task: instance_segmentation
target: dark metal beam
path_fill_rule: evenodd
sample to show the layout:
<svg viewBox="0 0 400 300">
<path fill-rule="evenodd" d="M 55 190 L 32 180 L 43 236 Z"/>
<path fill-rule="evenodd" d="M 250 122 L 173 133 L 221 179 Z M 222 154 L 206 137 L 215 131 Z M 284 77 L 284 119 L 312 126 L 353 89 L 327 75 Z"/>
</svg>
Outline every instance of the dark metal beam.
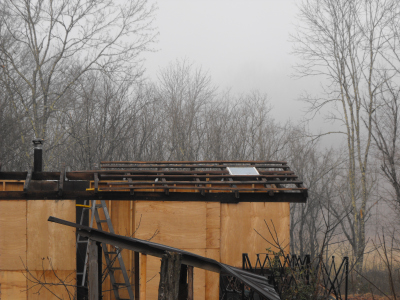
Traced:
<svg viewBox="0 0 400 300">
<path fill-rule="evenodd" d="M 77 228 L 80 236 L 87 237 L 98 242 L 109 244 L 145 254 L 162 258 L 166 251 L 174 252 L 178 249 L 171 247 L 139 239 L 126 237 L 98 230 L 60 219 L 50 216 L 48 221 L 57 223 L 68 226 Z M 180 250 L 182 257 L 182 263 L 203 269 L 219 273 L 221 268 L 219 264 L 214 260 L 208 258 L 204 258 L 200 256 L 186 251 Z"/>
<path fill-rule="evenodd" d="M 48 220 L 49 221 L 76 228 L 81 236 L 84 236 L 96 241 L 116 246 L 145 254 L 162 258 L 163 255 L 167 252 L 176 252 L 180 254 L 182 259 L 180 263 L 191 266 L 219 273 L 226 273 L 234 276 L 253 289 L 262 296 L 270 300 L 278 300 L 280 299 L 273 286 L 269 284 L 267 278 L 221 263 L 215 260 L 191 253 L 183 250 L 152 242 L 118 235 L 94 229 L 89 227 L 59 219 L 51 216 Z"/>
<path fill-rule="evenodd" d="M 55 190 L 44 190 L 23 192 L 21 191 L 0 191 L 0 200 L 57 200 L 61 199 L 92 200 L 132 200 L 155 201 L 198 201 L 227 203 L 250 202 L 278 202 L 305 203 L 307 199 L 307 193 L 276 193 L 272 196 L 266 193 L 240 193 L 240 197 L 236 198 L 234 193 L 205 193 L 205 194 L 189 192 L 188 193 L 178 192 L 170 192 L 168 196 L 163 192 L 136 192 L 132 196 L 129 191 L 109 192 L 103 192 L 99 191 L 97 194 L 93 191 L 72 190 L 64 188 L 62 195 L 60 196 L 57 189 L 58 184 L 54 183 Z M 35 184 L 32 181 L 31 185 Z M 64 182 L 66 184 L 71 182 Z"/>
</svg>

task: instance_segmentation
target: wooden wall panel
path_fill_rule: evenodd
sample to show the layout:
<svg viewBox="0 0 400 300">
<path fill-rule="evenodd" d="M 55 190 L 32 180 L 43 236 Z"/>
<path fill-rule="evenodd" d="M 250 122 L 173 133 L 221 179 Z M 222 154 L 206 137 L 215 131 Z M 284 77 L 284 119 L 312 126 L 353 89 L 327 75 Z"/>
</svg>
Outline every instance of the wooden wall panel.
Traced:
<svg viewBox="0 0 400 300">
<path fill-rule="evenodd" d="M 30 271 L 31 275 L 28 275 L 28 290 L 27 292 L 29 300 L 56 299 L 59 297 L 58 299 L 73 299 L 75 291 L 74 285 L 76 284 L 75 277 L 75 271 L 73 270 L 66 271 L 66 270 L 49 271 L 45 271 Z M 38 280 L 44 284 L 37 284 Z M 57 294 L 57 297 L 53 296 Z"/>
<path fill-rule="evenodd" d="M 219 300 L 219 284 L 220 274 L 215 272 L 209 271 L 205 271 L 205 299 L 210 300 Z M 206 257 L 220 261 L 220 250 L 218 249 L 206 249 L 205 257 L 206 255 Z"/>
<path fill-rule="evenodd" d="M 26 276 L 25 278 L 26 273 L 21 271 L 0 271 L 0 298 L 5 300 L 9 299 L 16 300 L 23 300 L 27 299 L 27 293 L 26 289 L 27 281 Z"/>
<path fill-rule="evenodd" d="M 160 273 L 161 260 L 160 258 L 148 255 L 147 258 L 147 267 L 146 278 L 147 282 L 146 287 L 146 300 L 157 300 L 158 298 L 158 290 L 160 278 L 159 272 Z"/>
<path fill-rule="evenodd" d="M 132 236 L 132 226 L 131 221 L 132 217 L 131 206 L 131 201 L 110 201 L 109 206 L 110 215 L 115 233 L 124 236 Z M 122 255 L 125 267 L 129 276 L 132 272 L 131 268 L 132 266 L 131 261 L 133 252 L 125 249 L 122 251 Z M 125 282 L 121 271 L 116 271 L 115 273 L 116 281 L 119 282 Z M 122 289 L 119 297 L 126 298 L 130 298 L 126 289 Z M 119 263 L 117 258 L 115 265 L 117 267 L 119 267 Z"/>
<path fill-rule="evenodd" d="M 277 231 L 279 239 L 282 245 L 289 245 L 290 203 L 246 203 L 242 202 L 234 205 L 230 204 L 221 204 L 221 262 L 238 267 L 242 267 L 242 253 L 248 253 L 251 259 L 257 253 L 265 253 L 266 249 L 271 246 L 262 239 L 255 231 L 256 230 L 264 237 L 269 240 L 272 240 L 264 221 L 267 220 L 270 226 L 272 221 Z"/>
<path fill-rule="evenodd" d="M 76 268 L 76 246 L 75 229 L 70 227 L 65 226 L 47 221 L 48 217 L 52 216 L 73 222 L 76 222 L 75 204 L 75 200 L 62 200 L 58 201 L 50 200 L 37 200 L 33 201 L 28 201 L 27 210 L 27 265 L 30 270 L 42 270 L 42 258 L 45 258 L 44 263 L 44 269 L 50 269 L 47 258 L 51 259 L 53 270 L 72 270 Z"/>
<path fill-rule="evenodd" d="M 26 237 L 26 206 L 27 204 L 25 200 L 1 200 L 0 203 L 0 270 L 24 270 L 23 263 L 26 263 Z"/>
<path fill-rule="evenodd" d="M 214 249 L 219 249 L 220 247 L 220 208 L 221 204 L 219 203 L 213 202 L 209 202 L 207 203 L 206 204 L 206 227 L 207 225 L 206 234 L 206 248 L 209 249 L 213 248 Z"/>
<path fill-rule="evenodd" d="M 206 299 L 205 294 L 206 275 L 206 271 L 202 269 L 196 268 L 194 268 L 194 299 L 198 300 L 202 300 Z M 206 252 L 205 249 L 184 249 L 186 250 L 201 256 L 206 256 Z"/>
<path fill-rule="evenodd" d="M 157 231 L 157 233 L 151 241 L 179 248 L 193 249 L 206 248 L 206 202 L 172 202 L 150 201 L 137 201 L 135 209 L 135 219 L 136 227 L 139 227 L 135 233 L 135 237 L 141 239 L 150 239 Z"/>
</svg>

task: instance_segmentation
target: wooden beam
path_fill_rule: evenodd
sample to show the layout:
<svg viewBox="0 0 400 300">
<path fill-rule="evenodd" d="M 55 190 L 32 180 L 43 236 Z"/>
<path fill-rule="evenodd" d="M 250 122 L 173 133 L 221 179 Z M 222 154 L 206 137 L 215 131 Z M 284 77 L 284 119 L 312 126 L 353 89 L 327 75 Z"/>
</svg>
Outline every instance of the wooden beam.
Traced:
<svg viewBox="0 0 400 300">
<path fill-rule="evenodd" d="M 140 266 L 139 253 L 139 252 L 134 252 L 134 264 L 135 276 L 134 280 L 135 284 L 135 299 L 140 299 L 140 270 L 139 264 Z"/>
<path fill-rule="evenodd" d="M 140 300 L 146 300 L 146 292 L 147 274 L 147 254 L 141 254 L 141 258 L 140 275 L 140 283 L 141 281 L 140 288 Z"/>
<path fill-rule="evenodd" d="M 88 243 L 89 253 L 89 271 L 88 275 L 89 285 L 89 300 L 98 300 L 99 298 L 99 288 L 98 284 L 99 280 L 98 276 L 99 272 L 98 273 L 99 268 L 98 263 L 98 248 L 96 244 L 96 241 L 89 239 Z"/>
<path fill-rule="evenodd" d="M 193 273 L 193 266 L 188 266 L 188 295 L 187 299 L 189 300 L 193 300 L 194 298 L 194 284 L 193 278 L 194 280 Z"/>
<path fill-rule="evenodd" d="M 30 184 L 31 183 L 32 175 L 32 170 L 29 170 L 27 174 L 23 189 L 24 193 L 28 193 Z"/>
</svg>

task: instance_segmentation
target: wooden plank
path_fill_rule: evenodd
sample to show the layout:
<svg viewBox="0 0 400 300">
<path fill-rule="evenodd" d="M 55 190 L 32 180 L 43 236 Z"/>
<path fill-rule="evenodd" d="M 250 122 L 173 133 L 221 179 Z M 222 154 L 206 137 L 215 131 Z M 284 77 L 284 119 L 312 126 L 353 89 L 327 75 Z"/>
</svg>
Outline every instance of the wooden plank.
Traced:
<svg viewBox="0 0 400 300">
<path fill-rule="evenodd" d="M 266 249 L 272 247 L 254 230 L 257 230 L 263 237 L 272 242 L 272 238 L 265 224 L 264 220 L 268 221 L 270 227 L 272 221 L 276 228 L 280 243 L 284 246 L 289 244 L 290 232 L 290 203 L 248 203 L 242 202 L 237 204 L 221 204 L 221 262 L 241 268 L 242 264 L 242 253 L 248 253 L 250 257 L 254 257 L 256 253 L 265 253 Z M 289 246 L 286 250 L 289 251 Z"/>
<path fill-rule="evenodd" d="M 219 280 L 220 274 L 218 273 L 213 272 L 209 271 L 205 271 L 205 298 L 208 300 L 218 300 L 219 298 Z M 218 249 L 206 249 L 206 257 L 220 261 L 220 250 Z"/>
<path fill-rule="evenodd" d="M 43 267 L 48 270 L 52 269 L 47 258 L 51 259 L 53 270 L 72 270 L 76 268 L 76 238 L 74 229 L 47 221 L 48 217 L 52 216 L 67 220 L 72 222 L 76 222 L 76 209 L 74 200 L 62 200 L 58 201 L 48 200 L 40 200 L 36 201 L 28 201 L 27 208 L 27 265 L 30 270 L 41 270 Z"/>
<path fill-rule="evenodd" d="M 134 237 L 141 239 L 150 239 L 156 233 L 151 241 L 179 248 L 193 249 L 206 248 L 206 202 L 167 202 L 145 201 L 140 201 L 136 203 L 135 215 L 136 225 L 139 227 Z"/>
<path fill-rule="evenodd" d="M 285 161 L 265 161 L 261 160 L 257 161 L 241 160 L 229 160 L 213 161 L 207 160 L 209 161 L 102 161 L 99 163 L 104 164 L 139 164 L 143 165 L 150 164 L 168 164 L 166 165 L 175 164 L 218 164 L 223 165 L 218 167 L 223 167 L 224 165 L 222 164 L 230 164 L 228 165 L 237 164 L 253 164 L 265 164 L 271 164 L 269 163 L 278 164 L 287 164 L 287 162 Z"/>
<path fill-rule="evenodd" d="M 141 280 L 140 281 L 140 300 L 146 300 L 146 294 L 147 276 L 147 255 L 145 254 L 141 254 L 141 258 L 140 275 Z"/>
<path fill-rule="evenodd" d="M 194 275 L 193 273 L 194 281 L 194 291 L 195 299 L 197 300 L 201 300 L 206 299 L 205 294 L 205 270 L 197 268 L 194 268 Z M 191 249 L 187 251 L 203 256 L 206 254 L 205 249 Z"/>
<path fill-rule="evenodd" d="M 27 299 L 27 285 L 26 272 L 18 271 L 0 271 L 0 298 L 5 300 L 8 299 L 19 300 L 23 300 Z"/>
<path fill-rule="evenodd" d="M 214 248 L 220 248 L 220 209 L 221 203 L 207 202 L 206 207 L 206 247 L 207 249 Z"/>
<path fill-rule="evenodd" d="M 157 257 L 149 256 L 147 258 L 147 272 L 146 276 L 147 286 L 147 292 L 146 294 L 147 300 L 154 300 L 158 299 L 158 289 L 160 278 L 160 273 L 161 259 Z"/>
<path fill-rule="evenodd" d="M 5 181 L 5 191 L 23 191 L 24 183 L 24 181 Z"/>
<path fill-rule="evenodd" d="M 140 263 L 139 252 L 134 252 L 134 268 L 135 272 L 134 283 L 134 287 L 135 299 L 139 299 L 140 297 L 140 292 L 139 294 L 140 288 L 140 276 L 139 272 L 140 268 L 139 265 Z"/>
<path fill-rule="evenodd" d="M 28 290 L 27 292 L 29 300 L 56 299 L 55 295 L 61 299 L 73 299 L 75 291 L 75 284 L 76 270 L 65 270 L 49 271 L 37 270 L 35 271 L 30 271 L 30 274 L 27 275 L 28 279 Z M 37 283 L 41 281 L 41 284 Z"/>
<path fill-rule="evenodd" d="M 192 266 L 188 266 L 188 300 L 194 300 L 194 279 L 193 275 L 194 269 Z"/>
<path fill-rule="evenodd" d="M 26 206 L 27 204 L 25 200 L 2 200 L 0 203 L 0 270 L 24 270 L 24 263 L 26 266 L 26 252 L 27 248 L 26 241 Z"/>
</svg>

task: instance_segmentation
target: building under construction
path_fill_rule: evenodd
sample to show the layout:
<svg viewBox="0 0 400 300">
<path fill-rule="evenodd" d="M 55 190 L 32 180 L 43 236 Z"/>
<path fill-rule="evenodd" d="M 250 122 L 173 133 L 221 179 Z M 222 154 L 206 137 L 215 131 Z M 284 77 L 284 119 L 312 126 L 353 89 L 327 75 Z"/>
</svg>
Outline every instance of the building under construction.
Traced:
<svg viewBox="0 0 400 300">
<path fill-rule="evenodd" d="M 2 299 L 51 299 L 56 295 L 64 300 L 74 294 L 80 299 L 87 297 L 87 237 L 76 234 L 76 228 L 48 222 L 50 216 L 84 226 L 89 226 L 117 235 L 134 238 L 171 247 L 233 267 L 242 268 L 242 253 L 248 253 L 250 257 L 266 251 L 270 246 L 264 239 L 274 243 L 271 234 L 277 235 L 282 246 L 289 245 L 290 202 L 306 202 L 307 190 L 285 161 L 244 161 L 102 162 L 99 169 L 80 171 L 43 172 L 41 168 L 40 151 L 36 151 L 34 168 L 25 172 L 0 172 L 0 286 Z M 102 266 L 102 299 L 157 299 L 160 280 L 160 257 L 139 248 L 124 249 L 103 241 Z M 201 268 L 198 263 L 194 266 L 193 283 L 193 292 L 195 299 L 220 299 L 220 274 L 211 268 Z M 274 231 L 268 231 L 265 221 L 273 225 Z"/>
</svg>

